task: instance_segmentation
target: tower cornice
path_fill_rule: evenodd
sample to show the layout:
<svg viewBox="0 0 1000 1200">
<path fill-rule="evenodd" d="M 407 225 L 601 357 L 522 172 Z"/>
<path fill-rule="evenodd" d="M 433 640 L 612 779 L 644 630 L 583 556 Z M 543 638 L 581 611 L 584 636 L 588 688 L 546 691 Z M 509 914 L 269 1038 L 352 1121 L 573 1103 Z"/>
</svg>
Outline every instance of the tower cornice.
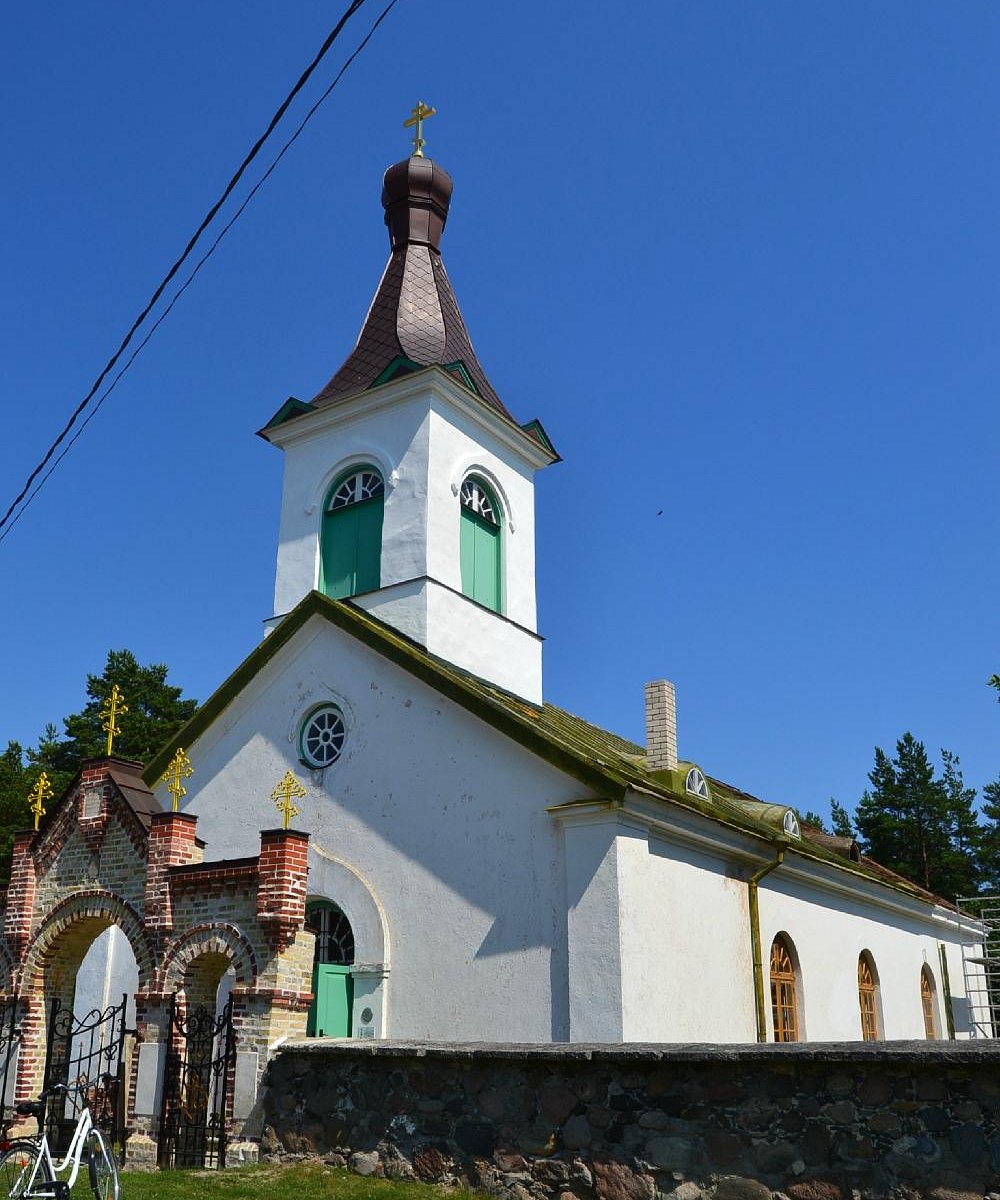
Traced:
<svg viewBox="0 0 1000 1200">
<path fill-rule="evenodd" d="M 522 457 L 533 469 L 540 469 L 559 460 L 559 456 L 536 437 L 496 410 L 483 405 L 479 399 L 462 386 L 442 367 L 432 365 L 319 408 L 310 408 L 288 417 L 279 424 L 265 426 L 257 434 L 280 449 L 290 448 L 327 431 L 363 420 L 378 412 L 405 405 L 416 398 L 429 395 L 450 405 L 452 409 L 484 428 L 502 444 Z"/>
</svg>

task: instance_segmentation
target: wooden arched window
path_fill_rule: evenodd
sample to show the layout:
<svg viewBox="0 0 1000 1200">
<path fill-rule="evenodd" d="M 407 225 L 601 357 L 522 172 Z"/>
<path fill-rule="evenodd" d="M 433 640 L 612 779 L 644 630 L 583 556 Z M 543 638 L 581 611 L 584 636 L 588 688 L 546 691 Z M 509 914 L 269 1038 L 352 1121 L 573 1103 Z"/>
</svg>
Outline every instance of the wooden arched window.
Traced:
<svg viewBox="0 0 1000 1200">
<path fill-rule="evenodd" d="M 797 994 L 795 968 L 790 945 L 784 937 L 779 935 L 772 944 L 770 962 L 770 979 L 774 1040 L 778 1042 L 799 1040 Z"/>
<path fill-rule="evenodd" d="M 483 481 L 473 475 L 463 481 L 460 493 L 460 562 L 462 593 L 495 612 L 502 612 L 502 548 L 501 541 L 502 513 L 497 499 Z"/>
<path fill-rule="evenodd" d="M 320 589 L 333 599 L 344 598 L 376 589 L 380 586 L 381 547 L 384 499 L 384 484 L 381 474 L 372 467 L 362 467 L 340 477 L 330 490 L 324 508 L 321 541 L 321 572 Z"/>
<path fill-rule="evenodd" d="M 929 967 L 925 965 L 921 970 L 920 985 L 921 1001 L 925 1034 L 925 1038 L 929 1040 L 937 1040 L 937 1027 L 935 1009 L 935 989 L 932 975 Z"/>
<path fill-rule="evenodd" d="M 858 989 L 862 1036 L 863 1040 L 878 1040 L 880 1035 L 878 1017 L 878 980 L 873 961 L 867 952 L 863 952 L 858 961 Z"/>
</svg>

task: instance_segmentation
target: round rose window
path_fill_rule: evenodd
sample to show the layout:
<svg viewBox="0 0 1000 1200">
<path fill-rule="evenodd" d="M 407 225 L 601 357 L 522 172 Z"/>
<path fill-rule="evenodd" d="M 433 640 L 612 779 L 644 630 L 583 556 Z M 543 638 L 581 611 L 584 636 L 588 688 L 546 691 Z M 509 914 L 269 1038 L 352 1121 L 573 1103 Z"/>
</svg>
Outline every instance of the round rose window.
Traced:
<svg viewBox="0 0 1000 1200">
<path fill-rule="evenodd" d="M 312 711 L 303 723 L 300 740 L 300 746 L 303 759 L 312 767 L 320 769 L 330 765 L 339 758 L 346 734 L 342 713 L 334 705 L 326 705 Z"/>
</svg>

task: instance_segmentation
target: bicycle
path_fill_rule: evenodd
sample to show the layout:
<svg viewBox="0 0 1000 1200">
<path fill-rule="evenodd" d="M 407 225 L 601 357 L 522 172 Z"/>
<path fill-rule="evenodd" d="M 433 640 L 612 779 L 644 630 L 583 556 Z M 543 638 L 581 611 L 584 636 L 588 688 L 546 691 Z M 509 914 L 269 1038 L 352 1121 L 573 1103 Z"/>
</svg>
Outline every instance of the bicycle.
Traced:
<svg viewBox="0 0 1000 1200">
<path fill-rule="evenodd" d="M 44 1125 L 45 1099 L 58 1093 L 69 1094 L 70 1088 L 64 1084 L 56 1084 L 40 1094 L 37 1101 L 17 1103 L 14 1110 L 18 1116 L 34 1116 L 40 1125 L 36 1137 L 8 1139 L 5 1135 L 12 1121 L 4 1123 L 0 1147 L 0 1196 L 13 1200 L 68 1200 L 86 1153 L 90 1186 L 96 1200 L 119 1200 L 120 1190 L 117 1162 L 99 1130 L 94 1126 L 89 1105 L 89 1086 L 85 1083 L 77 1085 L 82 1102 L 73 1135 L 63 1158 L 58 1163 L 53 1159 Z M 68 1171 L 67 1179 L 58 1178 Z"/>
</svg>

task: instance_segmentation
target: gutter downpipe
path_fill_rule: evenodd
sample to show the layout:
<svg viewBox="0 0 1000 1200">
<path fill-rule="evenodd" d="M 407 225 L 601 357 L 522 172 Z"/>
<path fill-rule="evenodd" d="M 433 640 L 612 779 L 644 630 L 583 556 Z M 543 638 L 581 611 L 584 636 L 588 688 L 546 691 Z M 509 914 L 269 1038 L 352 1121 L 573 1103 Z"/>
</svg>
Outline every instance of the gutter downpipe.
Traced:
<svg viewBox="0 0 1000 1200">
<path fill-rule="evenodd" d="M 779 844 L 776 858 L 751 876 L 748 885 L 748 893 L 756 1019 L 757 1043 L 764 1043 L 767 1039 L 764 981 L 760 933 L 758 893 L 758 885 L 767 875 L 783 864 L 787 845 Z"/>
</svg>

